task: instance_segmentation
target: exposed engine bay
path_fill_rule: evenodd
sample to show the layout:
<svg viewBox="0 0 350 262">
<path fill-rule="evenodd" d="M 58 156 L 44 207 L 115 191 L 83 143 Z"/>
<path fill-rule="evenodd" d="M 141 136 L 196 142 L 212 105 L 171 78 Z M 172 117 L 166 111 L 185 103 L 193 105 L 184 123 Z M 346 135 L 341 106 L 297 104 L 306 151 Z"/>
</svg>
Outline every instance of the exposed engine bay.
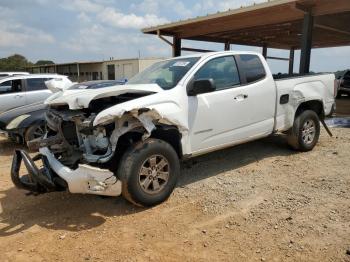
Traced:
<svg viewBox="0 0 350 262">
<path fill-rule="evenodd" d="M 141 109 L 126 113 L 121 117 L 104 125 L 93 126 L 93 122 L 97 114 L 105 109 L 117 104 L 129 101 L 144 96 L 151 94 L 149 93 L 129 93 L 111 97 L 102 98 L 91 101 L 89 108 L 85 108 L 80 110 L 71 110 L 65 105 L 51 105 L 46 114 L 47 130 L 46 138 L 31 141 L 27 145 L 32 149 L 36 149 L 44 147 L 48 147 L 58 160 L 64 165 L 73 169 L 78 167 L 78 163 L 85 163 L 90 165 L 107 163 L 113 156 L 120 136 L 131 130 L 135 133 L 138 133 L 145 138 L 150 135 L 151 132 L 155 127 L 153 120 L 157 119 L 151 109 Z"/>
</svg>

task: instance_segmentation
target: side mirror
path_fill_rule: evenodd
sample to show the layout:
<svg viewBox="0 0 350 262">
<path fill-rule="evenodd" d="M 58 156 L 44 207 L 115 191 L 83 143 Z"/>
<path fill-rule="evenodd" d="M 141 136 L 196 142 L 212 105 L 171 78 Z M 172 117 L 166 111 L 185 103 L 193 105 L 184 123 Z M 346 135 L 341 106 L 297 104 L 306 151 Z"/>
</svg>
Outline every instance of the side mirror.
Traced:
<svg viewBox="0 0 350 262">
<path fill-rule="evenodd" d="M 209 79 L 200 79 L 193 81 L 191 81 L 187 87 L 187 94 L 190 96 L 195 96 L 199 94 L 207 93 L 212 92 L 216 90 L 216 87 L 213 79 L 211 78 Z"/>
</svg>

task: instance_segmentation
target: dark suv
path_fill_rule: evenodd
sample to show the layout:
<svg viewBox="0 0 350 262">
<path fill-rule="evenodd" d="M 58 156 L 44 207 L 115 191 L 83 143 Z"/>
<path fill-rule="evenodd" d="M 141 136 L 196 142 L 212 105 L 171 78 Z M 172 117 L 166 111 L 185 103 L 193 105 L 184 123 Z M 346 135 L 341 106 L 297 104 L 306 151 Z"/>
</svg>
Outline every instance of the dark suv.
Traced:
<svg viewBox="0 0 350 262">
<path fill-rule="evenodd" d="M 340 79 L 340 89 L 339 87 L 337 98 L 340 98 L 342 94 L 346 94 L 350 95 L 350 70 L 349 70 L 344 73 L 344 74 Z"/>
</svg>

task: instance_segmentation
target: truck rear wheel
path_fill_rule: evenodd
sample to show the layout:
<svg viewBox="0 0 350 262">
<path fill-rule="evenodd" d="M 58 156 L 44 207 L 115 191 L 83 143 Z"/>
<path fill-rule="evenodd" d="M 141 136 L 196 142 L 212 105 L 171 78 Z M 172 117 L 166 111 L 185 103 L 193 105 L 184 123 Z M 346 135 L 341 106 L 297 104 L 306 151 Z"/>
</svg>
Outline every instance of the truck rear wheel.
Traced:
<svg viewBox="0 0 350 262">
<path fill-rule="evenodd" d="M 288 142 L 291 147 L 296 150 L 304 152 L 310 151 L 314 148 L 317 143 L 319 139 L 320 131 L 320 124 L 318 115 L 314 111 L 306 110 L 296 117 L 292 128 L 288 134 Z"/>
<path fill-rule="evenodd" d="M 179 157 L 171 145 L 164 141 L 156 139 L 147 139 L 146 141 L 138 143 L 130 147 L 125 153 L 121 159 L 117 174 L 122 183 L 122 194 L 127 200 L 139 206 L 154 206 L 164 201 L 170 196 L 176 185 L 180 170 Z"/>
</svg>

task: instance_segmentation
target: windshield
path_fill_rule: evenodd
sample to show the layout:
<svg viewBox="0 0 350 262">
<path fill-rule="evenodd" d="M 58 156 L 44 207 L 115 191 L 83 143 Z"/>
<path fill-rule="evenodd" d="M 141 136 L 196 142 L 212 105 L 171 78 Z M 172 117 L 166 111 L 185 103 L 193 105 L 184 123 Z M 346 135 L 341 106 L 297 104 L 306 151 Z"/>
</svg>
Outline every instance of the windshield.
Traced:
<svg viewBox="0 0 350 262">
<path fill-rule="evenodd" d="M 168 60 L 156 63 L 136 75 L 128 81 L 128 84 L 149 84 L 154 83 L 159 85 L 162 89 L 167 90 L 174 88 L 183 77 L 201 57 L 190 57 L 188 58 L 183 58 Z"/>
</svg>

